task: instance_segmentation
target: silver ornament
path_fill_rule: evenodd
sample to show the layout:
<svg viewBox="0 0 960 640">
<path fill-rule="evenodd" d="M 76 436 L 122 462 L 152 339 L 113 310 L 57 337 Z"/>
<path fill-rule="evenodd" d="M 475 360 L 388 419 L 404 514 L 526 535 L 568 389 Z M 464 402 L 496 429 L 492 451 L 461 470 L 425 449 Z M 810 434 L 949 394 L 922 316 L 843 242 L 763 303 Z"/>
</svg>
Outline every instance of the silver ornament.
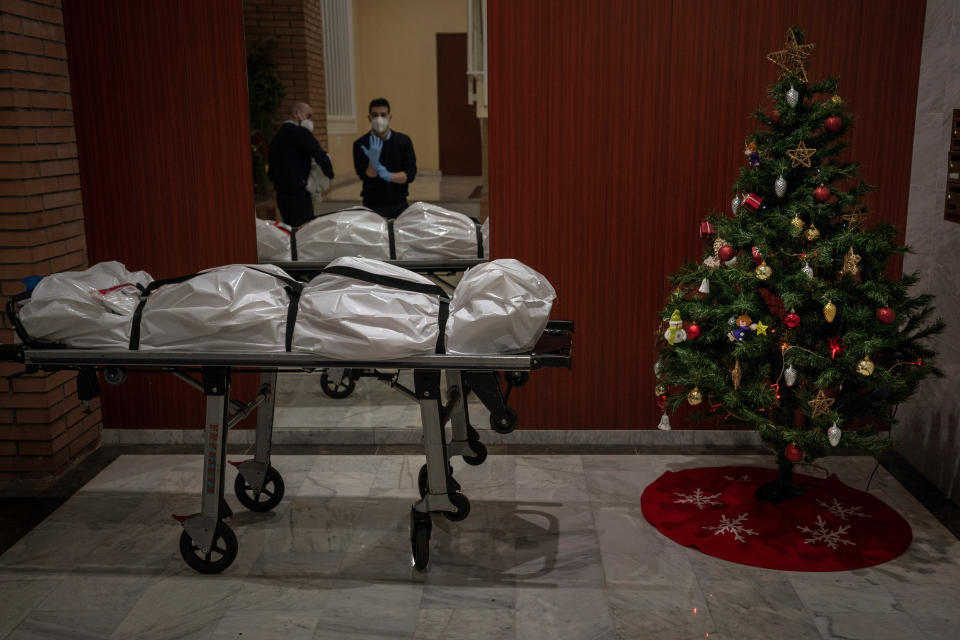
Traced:
<svg viewBox="0 0 960 640">
<path fill-rule="evenodd" d="M 728 320 L 728 325 L 731 326 L 735 326 L 737 321 L 737 317 L 732 315 Z"/>
<path fill-rule="evenodd" d="M 834 447 L 838 445 L 841 439 L 842 434 L 841 429 L 837 425 L 835 421 L 827 431 L 827 434 L 829 442 Z"/>
<path fill-rule="evenodd" d="M 731 206 L 733 214 L 736 216 L 738 212 L 741 202 L 739 195 L 735 195 L 731 201 Z"/>
<path fill-rule="evenodd" d="M 781 198 L 785 195 L 787 188 L 787 182 L 781 174 L 775 181 L 775 192 L 777 196 Z"/>
<path fill-rule="evenodd" d="M 698 291 L 701 293 L 706 295 L 710 293 L 710 283 L 708 278 L 704 278 L 702 281 Z"/>
<path fill-rule="evenodd" d="M 784 372 L 784 379 L 788 387 L 792 387 L 795 383 L 797 378 L 797 373 L 795 369 L 790 364 Z"/>
<path fill-rule="evenodd" d="M 727 266 L 732 266 L 736 264 L 737 259 L 736 255 L 729 260 L 724 263 Z"/>
<path fill-rule="evenodd" d="M 671 426 L 670 421 L 668 416 L 665 411 L 662 416 L 658 425 L 658 429 L 661 430 L 667 431 L 671 430 Z"/>
<path fill-rule="evenodd" d="M 799 98 L 799 94 L 792 85 L 786 94 L 786 98 L 788 105 L 792 108 L 796 106 L 798 102 Z"/>
<path fill-rule="evenodd" d="M 712 268 L 716 268 L 720 266 L 720 260 L 715 256 L 709 256 L 703 260 L 703 264 L 708 267 Z"/>
<path fill-rule="evenodd" d="M 654 372 L 656 376 L 659 376 L 660 371 L 661 367 L 661 363 L 659 359 L 655 362 L 654 368 Z"/>
<path fill-rule="evenodd" d="M 802 271 L 807 277 L 812 279 L 814 276 L 814 271 L 807 261 L 806 263 L 805 261 Z"/>
</svg>

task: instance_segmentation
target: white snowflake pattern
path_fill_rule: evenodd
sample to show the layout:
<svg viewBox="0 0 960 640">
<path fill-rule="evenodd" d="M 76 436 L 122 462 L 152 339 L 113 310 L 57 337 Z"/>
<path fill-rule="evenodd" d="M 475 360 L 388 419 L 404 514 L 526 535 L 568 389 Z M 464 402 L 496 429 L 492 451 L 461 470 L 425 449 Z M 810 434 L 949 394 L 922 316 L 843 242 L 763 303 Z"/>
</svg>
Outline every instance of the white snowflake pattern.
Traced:
<svg viewBox="0 0 960 640">
<path fill-rule="evenodd" d="M 715 506 L 723 504 L 718 499 L 721 495 L 720 493 L 714 494 L 706 494 L 699 487 L 691 494 L 686 494 L 675 491 L 675 495 L 680 496 L 680 499 L 675 500 L 675 503 L 680 504 L 688 503 L 696 505 L 701 510 L 706 506 Z"/>
<path fill-rule="evenodd" d="M 746 538 L 741 534 L 750 535 L 760 535 L 755 530 L 744 528 L 743 523 L 747 519 L 748 513 L 744 513 L 733 519 L 728 519 L 726 515 L 722 515 L 720 523 L 716 526 L 704 526 L 703 528 L 714 532 L 714 535 L 721 535 L 725 533 L 732 533 L 736 541 L 742 542 L 746 542 Z"/>
<path fill-rule="evenodd" d="M 821 542 L 831 549 L 836 550 L 838 544 L 852 546 L 856 546 L 855 542 L 843 538 L 842 536 L 846 535 L 851 525 L 847 525 L 839 527 L 835 530 L 831 530 L 827 528 L 826 523 L 821 516 L 817 516 L 816 525 L 816 529 L 804 526 L 798 526 L 797 528 L 804 533 L 812 536 L 803 540 L 807 544 L 815 544 Z"/>
<path fill-rule="evenodd" d="M 817 503 L 824 507 L 833 515 L 844 521 L 850 516 L 854 516 L 864 518 L 870 518 L 870 515 L 861 512 L 862 507 L 858 506 L 845 506 L 834 497 L 829 505 L 821 500 L 817 499 Z"/>
<path fill-rule="evenodd" d="M 731 482 L 739 481 L 748 482 L 750 481 L 750 475 L 745 474 L 739 478 L 737 478 L 730 476 L 724 476 L 725 479 Z"/>
</svg>

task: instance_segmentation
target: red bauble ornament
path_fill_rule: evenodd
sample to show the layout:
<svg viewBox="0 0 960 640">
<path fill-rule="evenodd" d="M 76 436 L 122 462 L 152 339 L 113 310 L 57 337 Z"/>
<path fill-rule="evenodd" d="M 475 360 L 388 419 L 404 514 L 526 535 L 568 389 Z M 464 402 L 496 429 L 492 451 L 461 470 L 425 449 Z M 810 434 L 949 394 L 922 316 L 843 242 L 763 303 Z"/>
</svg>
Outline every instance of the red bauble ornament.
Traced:
<svg viewBox="0 0 960 640">
<path fill-rule="evenodd" d="M 832 116 L 825 119 L 824 127 L 827 131 L 832 132 L 837 132 L 841 130 L 842 126 L 842 119 L 836 116 Z"/>
<path fill-rule="evenodd" d="M 795 443 L 791 443 L 785 447 L 784 451 L 784 455 L 788 461 L 795 463 L 800 462 L 803 458 L 804 455 L 802 450 L 798 447 L 797 447 Z"/>
<path fill-rule="evenodd" d="M 718 257 L 721 261 L 725 262 L 730 260 L 735 254 L 735 250 L 729 245 L 722 245 L 718 251 Z"/>
<path fill-rule="evenodd" d="M 659 408 L 664 409 L 666 402 L 667 398 L 667 394 L 662 394 L 657 397 L 657 403 Z"/>
<path fill-rule="evenodd" d="M 800 316 L 794 312 L 790 312 L 784 316 L 784 323 L 788 328 L 792 329 L 796 327 L 800 324 Z"/>
<path fill-rule="evenodd" d="M 821 185 L 813 190 L 813 198 L 818 202 L 826 202 L 829 198 L 831 194 L 830 189 L 822 185 Z"/>
<path fill-rule="evenodd" d="M 770 119 L 772 123 L 779 123 L 780 121 L 780 114 L 778 110 L 774 109 L 771 113 L 770 115 Z"/>
<path fill-rule="evenodd" d="M 754 246 L 751 248 L 751 252 L 756 265 L 758 265 L 763 261 L 763 256 L 758 247 Z"/>
<path fill-rule="evenodd" d="M 876 317 L 879 322 L 886 324 L 890 324 L 894 322 L 896 316 L 894 310 L 889 307 L 882 307 L 876 311 Z"/>
<path fill-rule="evenodd" d="M 687 327 L 686 332 L 687 338 L 691 340 L 698 338 L 701 334 L 701 328 L 696 324 L 691 324 Z"/>
</svg>

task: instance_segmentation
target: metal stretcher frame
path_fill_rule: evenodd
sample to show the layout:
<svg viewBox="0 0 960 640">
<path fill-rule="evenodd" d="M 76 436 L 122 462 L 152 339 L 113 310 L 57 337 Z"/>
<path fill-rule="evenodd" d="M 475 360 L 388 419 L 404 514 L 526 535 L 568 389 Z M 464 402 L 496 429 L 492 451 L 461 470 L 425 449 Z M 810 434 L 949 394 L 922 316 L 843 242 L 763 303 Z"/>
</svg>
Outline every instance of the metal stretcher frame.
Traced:
<svg viewBox="0 0 960 640">
<path fill-rule="evenodd" d="M 349 361 L 324 359 L 301 353 L 245 353 L 166 351 L 130 351 L 33 347 L 25 345 L 6 345 L 7 358 L 22 362 L 31 370 L 75 369 L 89 373 L 100 368 L 107 382 L 120 384 L 127 370 L 170 372 L 206 394 L 201 511 L 188 516 L 174 516 L 183 526 L 179 551 L 189 566 L 202 573 L 220 573 L 232 563 L 238 551 L 237 537 L 223 520 L 233 515 L 223 496 L 228 430 L 258 407 L 254 458 L 237 464 L 238 474 L 234 489 L 241 504 L 254 511 L 267 511 L 281 502 L 284 492 L 282 477 L 270 464 L 277 372 L 341 368 L 413 370 L 414 390 L 408 390 L 393 379 L 389 384 L 419 402 L 426 458 L 417 481 L 422 498 L 411 507 L 410 539 L 415 568 L 422 570 L 428 564 L 432 513 L 438 512 L 454 522 L 464 519 L 470 511 L 469 501 L 452 475 L 449 458 L 460 454 L 469 464 L 482 464 L 487 452 L 469 421 L 466 398 L 472 390 L 491 411 L 491 426 L 504 433 L 516 428 L 516 413 L 505 404 L 512 386 L 520 386 L 526 379 L 515 376 L 503 396 L 498 372 L 528 372 L 544 368 L 571 367 L 573 322 L 552 321 L 531 353 L 488 355 L 426 355 L 387 361 Z M 245 404 L 229 399 L 233 371 L 261 372 L 261 387 L 253 399 Z M 441 394 L 441 371 L 446 371 L 446 405 Z M 451 422 L 451 437 L 448 445 L 444 425 Z M 188 373 L 200 371 L 200 381 Z"/>
</svg>

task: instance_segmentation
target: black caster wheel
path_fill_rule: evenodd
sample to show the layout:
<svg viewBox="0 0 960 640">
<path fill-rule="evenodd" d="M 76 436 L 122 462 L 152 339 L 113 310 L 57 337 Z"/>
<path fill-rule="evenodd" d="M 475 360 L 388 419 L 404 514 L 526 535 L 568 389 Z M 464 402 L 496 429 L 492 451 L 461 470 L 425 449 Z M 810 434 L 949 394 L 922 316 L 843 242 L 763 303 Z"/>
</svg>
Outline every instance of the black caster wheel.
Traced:
<svg viewBox="0 0 960 640">
<path fill-rule="evenodd" d="M 279 504 L 284 496 L 285 486 L 281 475 L 273 467 L 268 467 L 261 490 L 258 495 L 246 481 L 242 474 L 237 474 L 234 486 L 235 495 L 243 506 L 251 511 L 260 512 L 269 511 Z"/>
<path fill-rule="evenodd" d="M 481 465 L 486 460 L 488 453 L 486 446 L 482 442 L 476 441 L 469 441 L 470 446 L 476 454 L 472 456 L 463 455 L 463 459 L 467 464 L 475 466 Z"/>
<path fill-rule="evenodd" d="M 426 463 L 420 469 L 418 475 L 418 488 L 421 498 L 425 496 L 428 492 L 428 473 Z"/>
<path fill-rule="evenodd" d="M 330 378 L 326 372 L 322 373 L 320 379 L 321 390 L 328 396 L 335 399 L 342 399 L 347 397 L 355 390 L 356 382 L 353 377 L 351 370 L 346 369 L 339 381 L 335 381 Z"/>
<path fill-rule="evenodd" d="M 414 511 L 411 516 L 411 549 L 415 568 L 419 571 L 423 571 L 426 567 L 429 561 L 429 543 L 431 535 L 432 524 L 428 514 L 420 514 Z"/>
<path fill-rule="evenodd" d="M 451 493 L 448 497 L 456 508 L 456 512 L 443 512 L 444 517 L 450 521 L 454 521 L 454 522 L 463 520 L 470 514 L 470 503 L 467 497 L 460 493 Z"/>
<path fill-rule="evenodd" d="M 429 489 L 428 480 L 428 473 L 426 463 L 420 469 L 418 475 L 418 488 L 421 498 L 427 494 Z M 456 490 L 459 490 L 460 486 L 453 477 L 453 470 L 452 466 L 448 466 L 448 487 L 455 487 Z"/>
<path fill-rule="evenodd" d="M 216 529 L 213 544 L 209 553 L 204 554 L 194 543 L 186 531 L 182 532 L 179 544 L 181 556 L 188 565 L 199 573 L 208 574 L 216 574 L 221 572 L 231 565 L 236 557 L 238 550 L 238 542 L 235 534 L 230 527 L 222 522 L 218 522 Z"/>
<path fill-rule="evenodd" d="M 104 381 L 112 385 L 118 385 L 123 383 L 126 379 L 126 373 L 124 370 L 117 367 L 108 367 L 103 370 Z"/>
<path fill-rule="evenodd" d="M 515 430 L 518 424 L 518 414 L 512 407 L 504 407 L 502 411 L 492 412 L 490 416 L 490 425 L 493 430 L 499 433 L 504 434 L 510 433 Z"/>
<path fill-rule="evenodd" d="M 508 384 L 517 388 L 522 387 L 529 381 L 529 372 L 523 371 L 510 371 L 505 374 Z"/>
<path fill-rule="evenodd" d="M 477 441 L 481 438 L 478 432 L 472 425 L 468 424 L 466 429 L 467 433 L 467 437 L 468 441 L 473 442 Z"/>
</svg>

